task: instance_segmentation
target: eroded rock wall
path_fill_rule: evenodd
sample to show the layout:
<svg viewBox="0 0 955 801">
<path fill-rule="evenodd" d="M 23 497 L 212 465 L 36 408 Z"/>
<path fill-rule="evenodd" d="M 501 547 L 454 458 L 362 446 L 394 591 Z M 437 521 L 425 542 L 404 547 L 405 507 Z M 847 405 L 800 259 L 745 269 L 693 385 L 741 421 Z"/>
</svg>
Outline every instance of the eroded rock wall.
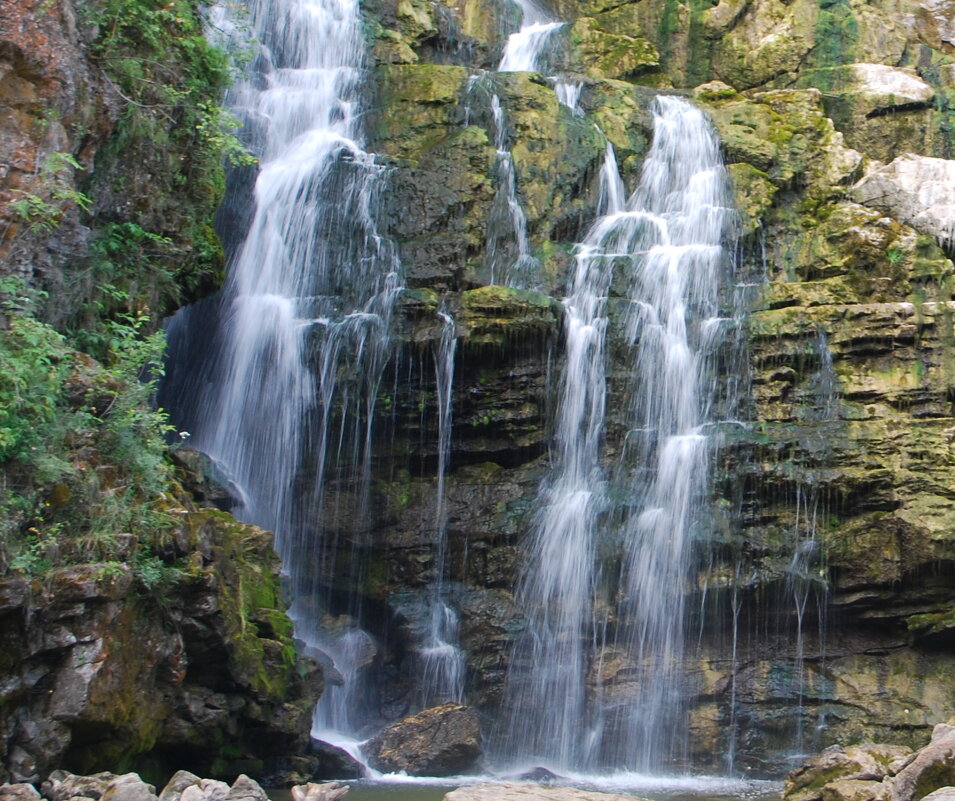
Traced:
<svg viewBox="0 0 955 801">
<path fill-rule="evenodd" d="M 381 707 L 385 718 L 412 709 L 410 644 L 421 636 L 427 585 L 434 579 L 436 429 L 433 349 L 439 334 L 438 307 L 454 315 L 458 336 L 448 497 L 450 597 L 461 613 L 470 700 L 489 712 L 499 700 L 511 642 L 524 623 L 512 593 L 539 483 L 548 467 L 549 422 L 562 359 L 561 307 L 574 245 L 593 218 L 602 141 L 593 124 L 614 144 L 626 184 L 632 189 L 650 136 L 647 102 L 661 86 L 685 92 L 707 109 L 720 133 L 740 210 L 740 282 L 747 283 L 748 355 L 740 428 L 726 433 L 715 476 L 714 541 L 701 545 L 707 564 L 687 587 L 704 611 L 700 648 L 688 656 L 693 764 L 719 767 L 728 752 L 750 767 L 776 770 L 786 749 L 871 738 L 912 743 L 955 711 L 950 664 L 952 540 L 952 269 L 946 195 L 919 193 L 917 186 L 943 186 L 951 156 L 952 36 L 945 4 L 765 2 L 707 4 L 645 1 L 637 3 L 557 3 L 553 10 L 568 22 L 548 69 L 583 81 L 579 115 L 558 104 L 545 77 L 504 73 L 474 79 L 475 70 L 494 68 L 511 10 L 494 3 L 376 5 L 371 147 L 393 161 L 388 206 L 409 289 L 404 295 L 405 349 L 381 422 L 386 432 L 376 472 L 374 523 L 368 536 L 335 523 L 351 555 L 359 542 L 374 566 L 360 578 L 325 577 L 369 598 L 368 622 L 386 644 L 380 658 L 402 677 Z M 499 186 L 488 100 L 493 91 L 502 102 L 533 253 L 540 263 L 533 299 L 493 288 L 488 256 Z M 612 413 L 605 451 L 610 459 L 619 444 Z M 628 365 L 610 366 L 610 409 L 615 403 L 614 375 Z"/>
<path fill-rule="evenodd" d="M 181 508 L 179 524 L 167 544 L 171 556 L 189 563 L 171 579 L 147 585 L 132 565 L 114 561 L 53 568 L 40 577 L 0 579 L 3 691 L 0 699 L 1 755 L 4 773 L 12 781 L 36 782 L 57 767 L 91 771 L 134 763 L 159 776 L 181 766 L 203 768 L 221 777 L 248 770 L 259 775 L 280 769 L 287 758 L 307 753 L 312 709 L 322 689 L 321 671 L 297 658 L 278 588 L 277 561 L 269 532 L 239 523 L 218 510 Z"/>
</svg>

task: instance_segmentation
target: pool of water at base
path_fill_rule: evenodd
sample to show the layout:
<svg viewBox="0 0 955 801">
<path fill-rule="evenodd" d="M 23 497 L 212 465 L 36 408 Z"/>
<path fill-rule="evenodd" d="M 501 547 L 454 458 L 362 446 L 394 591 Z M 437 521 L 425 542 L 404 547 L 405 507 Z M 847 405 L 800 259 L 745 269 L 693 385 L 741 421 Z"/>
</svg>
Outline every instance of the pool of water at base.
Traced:
<svg viewBox="0 0 955 801">
<path fill-rule="evenodd" d="M 782 782 L 713 777 L 658 777 L 624 773 L 604 776 L 567 776 L 549 786 L 566 786 L 657 801 L 781 801 Z M 342 782 L 351 788 L 344 801 L 441 801 L 445 794 L 458 787 L 486 782 L 498 782 L 514 780 L 488 776 L 467 776 L 443 778 L 423 778 L 384 774 L 381 778 Z M 292 801 L 289 791 L 272 789 L 268 794 L 273 801 Z"/>
</svg>

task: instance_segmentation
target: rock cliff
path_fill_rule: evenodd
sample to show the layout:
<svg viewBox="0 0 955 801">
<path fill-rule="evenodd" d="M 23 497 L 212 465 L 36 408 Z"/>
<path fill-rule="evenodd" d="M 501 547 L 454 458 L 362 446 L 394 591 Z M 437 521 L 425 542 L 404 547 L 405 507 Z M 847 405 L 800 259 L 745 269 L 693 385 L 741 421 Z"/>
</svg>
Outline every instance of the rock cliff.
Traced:
<svg viewBox="0 0 955 801">
<path fill-rule="evenodd" d="M 426 624 L 426 595 L 436 573 L 435 510 L 438 434 L 433 353 L 441 337 L 440 308 L 453 317 L 457 339 L 447 497 L 449 598 L 460 615 L 460 642 L 467 655 L 467 698 L 490 722 L 497 714 L 512 644 L 526 622 L 512 595 L 539 484 L 548 467 L 552 412 L 562 361 L 562 298 L 578 241 L 594 217 L 605 142 L 613 144 L 626 186 L 632 190 L 651 137 L 649 102 L 657 91 L 680 91 L 707 110 L 720 134 L 739 209 L 738 308 L 746 307 L 746 364 L 724 365 L 740 386 L 739 426 L 727 426 L 714 473 L 711 536 L 699 549 L 707 555 L 686 586 L 703 623 L 698 647 L 687 655 L 692 765 L 720 768 L 727 753 L 753 769 L 777 770 L 786 749 L 865 739 L 913 745 L 955 711 L 953 662 L 955 543 L 953 436 L 952 129 L 955 88 L 955 6 L 948 1 L 666 0 L 557 2 L 553 9 L 566 23 L 547 69 L 581 84 L 577 109 L 560 104 L 545 74 L 476 72 L 495 68 L 514 10 L 492 0 L 375 0 L 364 8 L 371 57 L 367 85 L 368 146 L 390 170 L 383 225 L 399 249 L 405 285 L 398 304 L 398 351 L 378 394 L 370 522 L 357 516 L 366 490 L 353 475 L 336 475 L 316 490 L 303 469 L 302 486 L 334 498 L 323 524 L 334 556 L 313 580 L 334 602 L 333 614 L 354 614 L 377 639 L 374 703 L 381 722 L 414 712 L 414 646 Z M 51 289 L 68 280 L 65 254 L 85 253 L 87 230 L 131 223 L 174 244 L 162 261 L 187 297 L 205 290 L 219 254 L 176 202 L 153 205 L 147 174 L 200 193 L 217 184 L 182 152 L 115 138 L 120 79 L 82 60 L 83 46 L 103 34 L 65 1 L 46 17 L 25 0 L 16 5 L 33 27 L 3 22 L 1 140 L 16 157 L 0 176 L 6 202 L 5 264 Z M 535 272 L 526 290 L 500 287 L 501 265 L 515 260 L 499 166 L 499 139 L 510 149 Z M 194 690 L 165 678 L 156 683 L 157 704 L 169 709 L 231 705 L 199 654 Z M 609 369 L 607 459 L 624 446 L 622 377 L 631 366 L 618 360 Z M 119 575 L 90 579 L 89 616 L 113 615 L 130 582 Z M 10 608 L 55 620 L 63 613 L 42 589 L 18 578 Z M 624 692 L 632 666 L 605 652 L 590 684 Z M 150 671 L 159 672 L 188 642 L 159 625 Z M 101 640 L 66 629 L 57 659 L 78 659 Z M 29 195 L 54 206 L 55 235 L 29 224 Z M 69 153 L 91 176 L 79 179 L 77 166 L 38 168 L 53 153 Z M 186 738 L 148 719 L 150 746 Z M 156 284 L 150 296 L 164 309 L 179 301 Z M 231 725 L 252 726 L 261 713 L 249 705 Z M 626 297 L 615 283 L 609 300 L 617 315 Z M 504 129 L 492 114 L 491 95 L 499 97 Z M 276 639 L 257 623 L 269 654 Z M 46 659 L 41 644 L 22 659 Z M 136 156 L 107 159 L 109 147 Z M 238 683 L 257 689 L 260 673 Z M 87 732 L 107 724 L 93 714 Z M 127 174 L 132 161 L 153 166 Z M 85 211 L 75 192 L 93 199 Z"/>
<path fill-rule="evenodd" d="M 217 285 L 223 254 L 211 220 L 224 188 L 222 156 L 237 143 L 218 103 L 226 82 L 227 58 L 205 42 L 201 12 L 194 3 L 40 2 L 6 2 L 0 17 L 0 462 L 0 779 L 36 782 L 54 768 L 101 769 L 136 763 L 159 777 L 182 765 L 218 775 L 288 769 L 288 758 L 307 753 L 311 711 L 323 685 L 318 667 L 295 652 L 270 534 L 196 502 L 206 486 L 181 456 L 180 472 L 173 471 L 163 439 L 170 427 L 151 407 L 162 349 L 155 331 L 163 314 Z"/>
<path fill-rule="evenodd" d="M 720 132 L 740 211 L 740 282 L 747 307 L 748 363 L 742 370 L 744 425 L 725 434 L 714 491 L 715 540 L 700 547 L 712 556 L 687 591 L 732 614 L 707 612 L 699 651 L 690 655 L 693 763 L 717 765 L 727 751 L 754 767 L 775 765 L 795 740 L 809 746 L 867 738 L 913 745 L 951 712 L 951 464 L 952 214 L 945 175 L 951 167 L 952 9 L 942 4 L 644 2 L 555 4 L 566 24 L 552 70 L 582 81 L 578 114 L 559 104 L 545 79 L 536 74 L 495 74 L 475 83 L 468 70 L 492 68 L 503 41 L 500 6 L 487 2 L 378 4 L 369 10 L 375 30 L 371 145 L 395 166 L 387 197 L 408 286 L 403 296 L 403 361 L 385 404 L 371 538 L 335 519 L 330 527 L 356 565 L 356 545 L 371 565 L 363 579 L 326 575 L 324 582 L 368 598 L 367 625 L 392 646 L 379 656 L 410 680 L 409 644 L 420 638 L 426 588 L 434 577 L 434 467 L 438 458 L 431 348 L 440 334 L 435 315 L 440 303 L 455 318 L 459 340 L 453 400 L 452 470 L 447 478 L 451 600 L 461 612 L 461 642 L 468 655 L 469 699 L 489 712 L 499 700 L 509 649 L 524 620 L 511 595 L 539 481 L 547 468 L 548 423 L 561 363 L 561 306 L 574 244 L 593 217 L 603 135 L 612 143 L 631 189 L 650 136 L 647 106 L 653 91 L 673 86 L 706 108 Z M 495 125 L 488 112 L 491 92 L 501 99 L 532 251 L 539 264 L 533 294 L 493 287 L 491 249 L 496 206 Z M 385 717 L 411 710 L 410 697 L 389 692 Z M 607 656 L 602 682 L 625 681 L 626 669 Z M 621 431 L 610 422 L 607 457 L 620 447 Z M 609 407 L 622 402 L 611 374 Z"/>
</svg>

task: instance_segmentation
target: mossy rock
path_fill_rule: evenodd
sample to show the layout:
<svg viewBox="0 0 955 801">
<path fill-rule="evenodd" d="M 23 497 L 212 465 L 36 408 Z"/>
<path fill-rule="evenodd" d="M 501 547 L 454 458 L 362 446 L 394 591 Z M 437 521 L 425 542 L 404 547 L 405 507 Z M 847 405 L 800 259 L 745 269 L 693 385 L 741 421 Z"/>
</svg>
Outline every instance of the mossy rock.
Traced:
<svg viewBox="0 0 955 801">
<path fill-rule="evenodd" d="M 727 6 L 723 11 L 718 6 L 704 17 L 705 32 L 707 36 L 716 40 L 713 53 L 713 69 L 716 77 L 733 86 L 744 89 L 765 85 L 778 76 L 797 71 L 814 45 L 814 31 L 819 8 L 814 0 L 794 0 L 788 4 L 773 2 L 756 2 L 743 13 Z"/>
<path fill-rule="evenodd" d="M 375 133 L 375 148 L 393 158 L 412 160 L 447 136 L 447 129 L 455 122 L 458 106 L 467 77 L 467 71 L 461 67 L 430 64 L 396 64 L 380 66 L 375 70 L 377 97 L 371 128 Z"/>
<path fill-rule="evenodd" d="M 660 66 L 659 53 L 651 42 L 642 37 L 620 33 L 609 32 L 598 27 L 599 23 L 592 19 L 584 17 L 576 20 L 571 28 L 573 56 L 572 62 L 574 71 L 596 78 L 620 79 L 633 77 Z"/>
<path fill-rule="evenodd" d="M 461 310 L 460 321 L 466 331 L 465 342 L 470 345 L 503 345 L 512 339 L 530 336 L 539 337 L 556 330 L 559 318 L 559 304 L 553 298 L 536 292 L 500 286 L 487 286 L 461 293 Z"/>
</svg>

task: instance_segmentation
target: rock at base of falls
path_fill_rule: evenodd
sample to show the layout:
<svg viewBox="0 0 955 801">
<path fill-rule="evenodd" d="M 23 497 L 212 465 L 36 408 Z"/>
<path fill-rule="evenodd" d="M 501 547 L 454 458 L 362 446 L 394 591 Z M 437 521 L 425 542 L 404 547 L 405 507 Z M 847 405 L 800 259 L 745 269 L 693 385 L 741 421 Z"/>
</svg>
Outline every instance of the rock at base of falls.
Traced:
<svg viewBox="0 0 955 801">
<path fill-rule="evenodd" d="M 786 780 L 784 795 L 788 801 L 817 801 L 822 798 L 824 788 L 835 781 L 853 781 L 880 782 L 885 776 L 898 770 L 912 752 L 909 748 L 902 746 L 867 744 L 844 747 L 837 745 L 831 746 L 790 773 Z"/>
<path fill-rule="evenodd" d="M 392 724 L 380 732 L 364 747 L 371 765 L 377 770 L 385 772 L 404 772 L 417 776 L 447 776 L 465 773 L 476 768 L 481 755 L 479 723 L 475 710 L 453 703 L 448 703 L 421 712 Z"/>
<path fill-rule="evenodd" d="M 363 766 L 351 755 L 343 749 L 333 744 L 319 740 L 312 741 L 311 752 L 317 761 L 311 770 L 312 778 L 343 779 L 361 779 L 364 775 Z"/>
<path fill-rule="evenodd" d="M 642 801 L 634 797 L 593 791 L 587 791 L 571 787 L 544 785 L 534 782 L 487 782 L 475 785 L 459 788 L 445 795 L 444 801 Z"/>
<path fill-rule="evenodd" d="M 304 785 L 294 786 L 290 789 L 293 801 L 338 801 L 349 792 L 350 787 L 337 782 L 315 783 L 310 782 Z"/>
</svg>

